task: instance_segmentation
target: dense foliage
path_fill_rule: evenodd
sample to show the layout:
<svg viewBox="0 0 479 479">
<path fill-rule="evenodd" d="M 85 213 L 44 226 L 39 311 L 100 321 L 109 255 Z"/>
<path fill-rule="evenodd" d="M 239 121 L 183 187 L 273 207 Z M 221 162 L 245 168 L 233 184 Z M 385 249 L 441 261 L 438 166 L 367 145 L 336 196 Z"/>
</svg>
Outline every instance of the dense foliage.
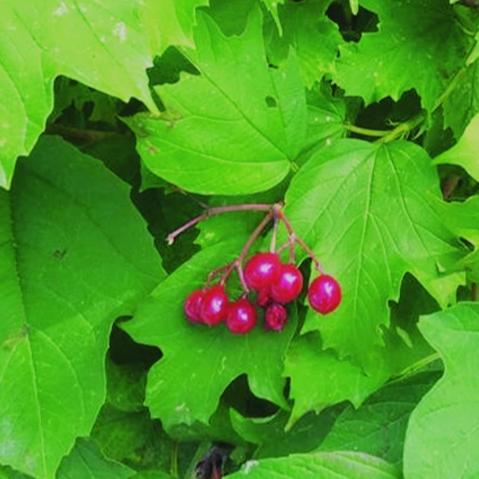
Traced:
<svg viewBox="0 0 479 479">
<path fill-rule="evenodd" d="M 177 0 L 4 0 L 0 5 L 0 369 L 0 477 L 7 479 L 162 478 L 189 477 L 216 478 L 220 468 L 230 478 L 469 479 L 479 478 L 479 309 L 477 288 L 479 270 L 479 4 L 473 0 Z M 291 243 L 281 254 L 284 261 L 295 254 L 306 287 L 317 275 L 314 258 L 341 284 L 342 304 L 328 315 L 320 315 L 308 305 L 305 288 L 275 331 L 263 328 L 261 315 L 247 336 L 187 322 L 182 305 L 190 293 L 203 284 L 211 271 L 237 258 L 265 211 L 240 211 L 210 216 L 212 207 L 253 203 L 277 205 L 313 254 Z M 167 234 L 206 211 L 205 218 L 167 244 Z M 249 251 L 267 250 L 274 233 L 267 228 Z M 242 284 L 234 279 L 227 285 L 231 297 L 239 296 Z M 277 245 L 286 242 L 287 230 L 278 229 Z"/>
</svg>

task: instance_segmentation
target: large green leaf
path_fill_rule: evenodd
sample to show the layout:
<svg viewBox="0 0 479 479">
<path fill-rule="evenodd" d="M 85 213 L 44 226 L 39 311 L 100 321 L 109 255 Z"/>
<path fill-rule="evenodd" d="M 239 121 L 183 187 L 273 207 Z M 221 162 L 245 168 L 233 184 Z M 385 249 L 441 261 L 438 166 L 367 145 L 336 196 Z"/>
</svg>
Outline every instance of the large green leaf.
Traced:
<svg viewBox="0 0 479 479">
<path fill-rule="evenodd" d="M 176 424 L 191 424 L 195 421 L 206 423 L 217 407 L 220 396 L 232 380 L 243 374 L 247 374 L 250 388 L 254 394 L 286 407 L 283 395 L 284 381 L 282 377 L 283 359 L 297 322 L 292 320 L 281 334 L 265 332 L 260 324 L 249 335 L 239 336 L 232 335 L 223 325 L 213 329 L 189 323 L 184 317 L 183 302 L 192 290 L 201 286 L 209 272 L 231 260 L 240 250 L 242 242 L 231 240 L 202 250 L 162 282 L 139 307 L 132 321 L 127 322 L 122 326 L 136 341 L 160 347 L 165 356 L 149 370 L 145 404 L 149 407 L 153 417 L 160 418 L 168 431 Z"/>
<path fill-rule="evenodd" d="M 380 390 L 370 398 L 357 410 L 350 405 L 343 411 L 318 449 L 328 451 L 343 450 L 349 450 L 360 451 L 380 457 L 389 462 L 399 466 L 402 461 L 403 447 L 407 423 L 411 413 L 421 398 L 431 387 L 437 379 L 437 373 L 423 373 L 403 382 L 395 383 Z"/>
<path fill-rule="evenodd" d="M 136 133 L 138 150 L 146 166 L 155 174 L 187 190 L 207 194 L 247 194 L 268 189 L 280 182 L 287 174 L 304 141 L 307 124 L 307 113 L 304 89 L 293 58 L 281 69 L 269 69 L 264 50 L 261 12 L 255 8 L 250 16 L 246 29 L 241 36 L 226 37 L 215 22 L 204 12 L 198 12 L 198 24 L 194 34 L 197 51 L 187 50 L 186 54 L 202 74 L 184 76 L 178 83 L 160 86 L 156 88 L 167 110 L 160 117 L 144 114 L 127 119 L 127 123 Z"/>
<path fill-rule="evenodd" d="M 308 454 L 297 454 L 282 458 L 247 462 L 239 472 L 226 476 L 229 479 L 239 479 L 245 477 L 252 479 L 280 479 L 284 478 L 305 479 L 399 479 L 400 474 L 394 467 L 378 458 L 365 454 L 353 452 L 321 452 Z"/>
<path fill-rule="evenodd" d="M 362 0 L 361 5 L 379 15 L 379 32 L 364 33 L 359 43 L 350 43 L 342 47 L 334 79 L 350 95 L 362 96 L 367 104 L 389 96 L 396 100 L 406 91 L 414 88 L 419 94 L 424 107 L 431 110 L 439 96 L 447 87 L 448 81 L 465 63 L 469 46 L 472 42 L 463 32 L 454 10 L 447 0 L 417 0 L 413 2 L 406 0 L 397 0 L 393 2 L 385 2 L 381 0 Z"/>
<path fill-rule="evenodd" d="M 479 366 L 479 303 L 462 303 L 451 309 L 423 317 L 420 322 L 420 328 L 426 338 L 439 353 L 445 364 L 445 375 L 422 400 L 412 414 L 408 426 L 404 455 L 404 470 L 406 479 L 429 479 L 433 477 L 439 479 L 473 479 L 479 477 L 479 464 L 476 453 L 479 449 L 479 377 L 477 373 Z"/>
<path fill-rule="evenodd" d="M 9 187 L 17 156 L 27 154 L 44 128 L 46 119 L 53 106 L 53 81 L 57 75 L 65 75 L 126 101 L 131 97 L 140 98 L 152 111 L 156 109 L 149 92 L 146 70 L 152 63 L 147 40 L 138 17 L 139 2 L 109 0 L 105 2 L 84 2 L 81 6 L 73 0 L 45 0 L 41 2 L 18 2 L 14 0 L 8 0 L 0 3 L 0 89 L 3 93 L 0 108 L 0 186 Z"/>
<path fill-rule="evenodd" d="M 321 149 L 307 162 L 293 179 L 286 195 L 286 213 L 300 236 L 313 248 L 326 271 L 333 274 L 342 285 L 343 299 L 341 306 L 326 318 L 310 311 L 306 320 L 304 331 L 320 329 L 325 348 L 334 347 L 341 356 L 349 355 L 367 370 L 376 369 L 375 347 L 384 344 L 380 327 L 389 325 L 388 301 L 398 297 L 401 280 L 407 271 L 412 273 L 442 306 L 454 300 L 457 285 L 465 279 L 460 275 L 445 275 L 440 272 L 459 257 L 459 243 L 443 223 L 447 215 L 439 190 L 437 174 L 424 150 L 412 143 L 396 142 L 386 145 L 373 144 L 357 140 L 340 140 L 330 146 Z"/>
<path fill-rule="evenodd" d="M 76 436 L 88 434 L 105 396 L 104 360 L 111 324 L 118 315 L 130 313 L 137 301 L 148 293 L 163 275 L 158 256 L 146 231 L 146 227 L 129 200 L 129 188 L 114 176 L 98 161 L 81 153 L 57 138 L 47 137 L 42 139 L 30 157 L 21 161 L 10 193 L 0 190 L 0 294 L 2 301 L 0 328 L 0 462 L 41 479 L 52 479 L 61 459 L 72 447 Z"/>
<path fill-rule="evenodd" d="M 479 181 L 479 113 L 470 122 L 459 141 L 451 148 L 434 159 L 434 163 L 439 164 L 454 164 L 462 167 L 477 181 Z"/>
</svg>

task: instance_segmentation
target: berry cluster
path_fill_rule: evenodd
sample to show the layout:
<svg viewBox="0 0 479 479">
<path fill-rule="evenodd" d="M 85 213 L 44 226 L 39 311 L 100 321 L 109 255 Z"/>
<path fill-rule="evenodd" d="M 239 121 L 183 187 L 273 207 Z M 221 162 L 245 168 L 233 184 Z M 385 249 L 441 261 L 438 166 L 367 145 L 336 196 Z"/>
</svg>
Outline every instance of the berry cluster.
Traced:
<svg viewBox="0 0 479 479">
<path fill-rule="evenodd" d="M 267 215 L 252 234 L 236 260 L 210 273 L 205 287 L 194 291 L 187 297 L 184 306 L 185 317 L 193 323 L 204 324 L 211 327 L 224 322 L 231 332 L 237 334 L 245 334 L 255 327 L 257 320 L 257 307 L 264 310 L 264 325 L 267 330 L 282 331 L 289 317 L 285 306 L 298 298 L 302 291 L 304 280 L 301 272 L 294 263 L 296 243 L 302 247 L 310 257 L 320 274 L 310 284 L 307 295 L 310 306 L 319 313 L 326 314 L 335 310 L 341 302 L 341 289 L 337 281 L 331 276 L 323 273 L 318 261 L 308 246 L 297 236 L 282 210 L 282 204 L 275 205 L 242 205 L 212 208 L 169 235 L 168 240 L 172 243 L 176 236 L 189 227 L 214 214 L 248 209 L 268 211 Z M 270 252 L 259 252 L 252 256 L 243 269 L 243 262 L 252 245 L 272 219 L 274 221 Z M 225 289 L 225 285 L 233 270 L 237 271 L 244 293 L 236 300 L 230 301 Z M 276 250 L 276 238 L 277 226 L 280 221 L 284 222 L 288 235 L 288 241 Z M 281 252 L 289 247 L 289 262 L 283 263 L 280 258 Z M 218 283 L 210 285 L 220 273 L 222 275 Z M 248 299 L 253 291 L 254 303 Z"/>
</svg>

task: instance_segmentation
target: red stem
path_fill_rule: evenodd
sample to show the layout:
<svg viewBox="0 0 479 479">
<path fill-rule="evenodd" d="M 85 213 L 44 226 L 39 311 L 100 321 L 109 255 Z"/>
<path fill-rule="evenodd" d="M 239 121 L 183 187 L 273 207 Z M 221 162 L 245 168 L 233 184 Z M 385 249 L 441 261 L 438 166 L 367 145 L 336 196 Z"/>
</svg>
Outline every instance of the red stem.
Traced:
<svg viewBox="0 0 479 479">
<path fill-rule="evenodd" d="M 281 208 L 277 209 L 278 218 L 282 220 L 285 226 L 289 236 L 290 243 L 297 243 L 307 254 L 313 262 L 317 270 L 322 274 L 324 274 L 324 271 L 321 266 L 320 263 L 312 249 L 299 237 L 296 234 L 291 224 L 284 214 Z M 291 249 L 290 254 L 291 256 Z"/>
<path fill-rule="evenodd" d="M 178 236 L 185 231 L 194 226 L 198 223 L 212 216 L 213 216 L 228 212 L 249 211 L 271 211 L 274 205 L 268 204 L 241 204 L 239 205 L 228 205 L 208 208 L 205 212 L 190 220 L 169 234 L 166 239 L 169 245 L 173 244 L 177 236 Z"/>
</svg>

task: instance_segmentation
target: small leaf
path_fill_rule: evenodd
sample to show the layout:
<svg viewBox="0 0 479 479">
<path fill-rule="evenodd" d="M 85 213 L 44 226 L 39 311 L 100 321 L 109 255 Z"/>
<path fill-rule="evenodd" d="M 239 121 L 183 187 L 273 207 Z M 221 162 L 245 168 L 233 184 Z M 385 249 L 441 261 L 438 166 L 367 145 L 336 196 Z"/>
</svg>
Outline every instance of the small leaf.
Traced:
<svg viewBox="0 0 479 479">
<path fill-rule="evenodd" d="M 396 383 L 385 387 L 373 395 L 357 410 L 350 406 L 345 409 L 338 418 L 319 449 L 324 451 L 349 450 L 360 451 L 377 456 L 395 465 L 401 465 L 407 423 L 411 413 L 421 398 L 431 387 L 438 378 L 437 373 L 423 373 L 403 382 Z"/>
<path fill-rule="evenodd" d="M 475 303 L 461 303 L 453 308 L 423 317 L 419 324 L 421 331 L 429 342 L 439 353 L 444 362 L 445 374 L 433 388 L 425 396 L 411 415 L 407 431 L 404 455 L 404 473 L 406 479 L 429 479 L 433 477 L 438 479 L 475 478 L 479 476 L 479 464 L 477 460 L 477 452 L 479 448 L 479 379 L 477 373 L 479 366 L 479 305 Z"/>
<path fill-rule="evenodd" d="M 479 113 L 470 122 L 457 144 L 434 159 L 434 164 L 454 164 L 462 167 L 477 181 L 479 181 Z"/>
<path fill-rule="evenodd" d="M 282 458 L 257 460 L 248 461 L 239 472 L 226 476 L 226 479 L 238 479 L 246 477 L 250 479 L 274 479 L 278 478 L 325 479 L 399 479 L 400 475 L 396 468 L 378 458 L 365 454 L 353 452 L 320 452 L 307 454 L 297 454 Z"/>
<path fill-rule="evenodd" d="M 396 101 L 405 92 L 411 89 L 416 89 L 425 108 L 431 111 L 440 95 L 447 89 L 449 79 L 465 64 L 471 41 L 464 35 L 453 7 L 445 0 L 419 0 L 412 2 L 405 0 L 397 0 L 391 3 L 380 0 L 362 0 L 361 5 L 379 15 L 379 24 L 377 32 L 363 34 L 359 43 L 350 43 L 340 48 L 341 53 L 333 79 L 350 95 L 362 96 L 367 104 L 378 101 L 389 96 Z"/>
<path fill-rule="evenodd" d="M 71 453 L 64 459 L 57 473 L 56 479 L 84 479 L 87 477 L 93 479 L 126 479 L 132 477 L 136 472 L 124 465 L 105 458 L 94 444 L 83 439 L 79 439 Z"/>
</svg>

